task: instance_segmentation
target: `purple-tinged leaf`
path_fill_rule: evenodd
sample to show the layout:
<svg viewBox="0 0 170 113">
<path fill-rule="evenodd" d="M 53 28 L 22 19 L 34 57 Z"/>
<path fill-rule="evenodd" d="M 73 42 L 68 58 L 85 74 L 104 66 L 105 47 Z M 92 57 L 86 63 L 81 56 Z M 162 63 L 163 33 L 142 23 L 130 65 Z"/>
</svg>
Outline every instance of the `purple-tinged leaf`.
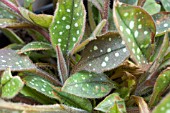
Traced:
<svg viewBox="0 0 170 113">
<path fill-rule="evenodd" d="M 73 73 L 82 70 L 87 70 L 91 72 L 92 71 L 97 73 L 101 73 L 105 71 L 108 71 L 117 67 L 126 59 L 129 57 L 129 52 L 126 48 L 124 44 L 125 44 L 120 37 L 119 33 L 109 32 L 101 36 L 97 37 L 97 39 L 92 41 L 88 44 L 86 46 L 82 53 L 82 58 L 78 64 L 73 68 Z"/>
<path fill-rule="evenodd" d="M 30 51 L 35 51 L 44 50 L 48 50 L 53 49 L 51 45 L 47 43 L 43 42 L 31 42 L 29 43 L 22 48 L 22 49 L 18 51 L 19 54 Z"/>
<path fill-rule="evenodd" d="M 61 50 L 60 46 L 56 46 L 57 61 L 57 65 L 59 76 L 61 80 L 62 84 L 64 84 L 64 83 L 68 77 L 68 72 L 66 63 L 63 55 Z"/>
<path fill-rule="evenodd" d="M 36 68 L 36 66 L 30 61 L 28 57 L 24 56 L 22 56 L 18 55 L 16 51 L 9 49 L 1 49 L 0 52 L 0 71 L 7 70 L 5 69 L 10 68 L 12 72 L 13 71 L 18 71 L 31 70 L 35 70 Z"/>
<path fill-rule="evenodd" d="M 114 20 L 117 28 L 120 34 L 124 41 L 125 41 L 126 45 L 132 54 L 132 56 L 138 65 L 144 68 L 147 64 L 148 66 L 149 59 L 152 54 L 153 50 L 152 44 L 154 43 L 154 38 L 156 30 L 156 28 L 154 22 L 152 18 L 146 11 L 139 7 L 130 5 L 124 4 L 116 0 L 114 3 L 113 14 Z"/>
<path fill-rule="evenodd" d="M 158 77 L 154 86 L 153 92 L 151 97 L 150 100 L 149 104 L 150 106 L 151 107 L 157 104 L 161 97 L 163 93 L 169 85 L 170 83 L 170 69 L 166 69 L 168 70 L 163 71 Z"/>
<path fill-rule="evenodd" d="M 1 97 L 7 99 L 11 99 L 17 95 L 22 88 L 23 88 L 24 84 L 20 77 L 18 76 L 14 76 L 16 77 L 11 78 L 10 81 L 7 82 L 2 88 L 2 92 Z"/>
<path fill-rule="evenodd" d="M 1 83 L 0 81 L 1 85 L 3 85 L 9 81 L 10 79 L 11 81 L 12 76 L 10 68 L 8 68 L 2 73 L 1 78 Z"/>
<path fill-rule="evenodd" d="M 57 9 L 56 9 L 52 24 L 51 25 L 49 29 L 51 38 L 51 41 L 54 48 L 56 48 L 57 45 L 60 46 L 64 56 L 69 54 L 73 52 L 72 51 L 78 44 L 81 40 L 84 32 L 86 15 L 85 9 L 82 0 L 58 0 Z"/>
<path fill-rule="evenodd" d="M 137 104 L 138 104 L 140 113 L 150 113 L 150 112 L 149 108 L 147 104 L 142 97 L 137 96 L 133 96 L 133 97 Z"/>
<path fill-rule="evenodd" d="M 24 79 L 25 82 L 27 86 L 33 89 L 34 89 L 40 93 L 45 95 L 50 98 L 58 100 L 61 103 L 63 103 L 67 105 L 73 106 L 79 108 L 86 109 L 84 110 L 91 111 L 92 109 L 92 107 L 90 101 L 86 99 L 78 97 L 68 93 L 64 92 L 62 92 L 60 87 L 56 87 L 51 84 L 47 81 L 39 77 L 35 76 L 26 76 Z"/>
<path fill-rule="evenodd" d="M 170 12 L 161 12 L 156 14 L 155 14 L 152 16 L 155 22 L 156 26 L 156 35 L 159 36 L 165 34 L 166 31 L 170 31 L 169 29 L 170 27 Z"/>
<path fill-rule="evenodd" d="M 162 100 L 154 109 L 152 112 L 153 113 L 169 113 L 170 111 L 170 100 L 169 102 L 170 98 L 170 93 L 166 95 Z"/>
<path fill-rule="evenodd" d="M 161 0 L 161 2 L 163 6 L 166 11 L 170 11 L 170 1 L 168 0 Z"/>
<path fill-rule="evenodd" d="M 115 87 L 114 83 L 104 74 L 98 74 L 91 72 L 84 71 L 80 71 L 70 76 L 71 77 L 67 79 L 62 89 L 64 91 L 74 95 L 86 98 L 99 98 L 103 97 L 108 94 L 111 90 L 111 89 Z"/>
<path fill-rule="evenodd" d="M 114 93 L 112 94 L 111 94 L 108 96 L 93 109 L 98 110 L 104 112 L 109 112 L 112 108 L 113 107 L 114 107 L 116 103 L 117 105 L 118 112 L 119 111 L 121 111 L 121 113 L 124 112 L 122 113 L 126 112 L 125 103 L 125 101 L 118 95 L 120 94 Z"/>
</svg>

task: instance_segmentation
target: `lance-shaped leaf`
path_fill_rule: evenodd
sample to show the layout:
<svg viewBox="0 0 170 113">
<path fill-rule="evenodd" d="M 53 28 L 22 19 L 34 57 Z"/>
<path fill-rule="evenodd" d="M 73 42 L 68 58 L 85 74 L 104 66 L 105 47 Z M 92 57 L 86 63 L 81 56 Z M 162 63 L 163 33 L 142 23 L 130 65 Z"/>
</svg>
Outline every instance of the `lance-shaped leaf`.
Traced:
<svg viewBox="0 0 170 113">
<path fill-rule="evenodd" d="M 86 109 L 84 110 L 91 111 L 92 109 L 92 108 L 91 104 L 89 100 L 85 99 L 69 94 L 65 92 L 62 92 L 60 88 L 59 87 L 55 87 L 47 81 L 39 77 L 35 76 L 28 76 L 24 78 L 24 80 L 27 86 L 33 89 L 34 89 L 40 93 L 45 95 L 50 98 L 55 99 L 56 99 L 62 103 L 72 106 L 79 108 Z"/>
<path fill-rule="evenodd" d="M 160 99 L 162 94 L 166 89 L 169 85 L 170 83 L 170 69 L 166 69 L 168 70 L 163 71 L 158 77 L 154 86 L 154 88 L 150 101 L 149 105 L 152 106 L 157 104 L 157 103 Z"/>
<path fill-rule="evenodd" d="M 123 61 L 129 57 L 129 52 L 126 48 L 124 44 L 125 44 L 124 41 L 122 43 L 122 39 L 121 39 L 119 34 L 118 33 L 110 32 L 106 34 L 101 36 L 97 37 L 97 39 L 90 42 L 85 48 L 82 53 L 82 58 L 78 64 L 74 67 L 73 72 L 73 73 L 82 70 L 86 70 L 95 72 L 99 73 L 113 69 L 120 65 Z"/>
<path fill-rule="evenodd" d="M 79 109 L 72 107 L 71 107 L 64 105 L 60 104 L 48 105 L 29 105 L 21 103 L 17 103 L 7 102 L 1 99 L 0 100 L 0 112 L 3 113 L 24 113 L 22 112 L 29 113 L 90 113 L 84 110 L 80 109 Z"/>
<path fill-rule="evenodd" d="M 64 83 L 68 77 L 68 72 L 66 63 L 63 55 L 61 50 L 60 46 L 56 46 L 57 61 L 57 65 L 59 76 L 60 78 L 62 83 L 64 84 Z"/>
<path fill-rule="evenodd" d="M 86 71 L 81 71 L 79 72 L 78 72 L 74 74 L 69 78 L 66 81 L 62 89 L 62 90 L 71 94 L 73 94 L 77 96 L 88 98 L 100 98 L 108 94 L 111 90 L 111 89 L 115 87 L 114 85 L 106 75 L 102 74 L 91 73 Z"/>
<path fill-rule="evenodd" d="M 1 97 L 6 99 L 10 99 L 16 96 L 22 88 L 24 85 L 24 84 L 20 77 L 18 76 L 16 76 L 14 77 L 2 87 L 2 93 Z"/>
<path fill-rule="evenodd" d="M 170 1 L 168 0 L 161 0 L 161 2 L 163 6 L 166 11 L 170 11 Z"/>
<path fill-rule="evenodd" d="M 11 81 L 12 76 L 10 68 L 7 68 L 3 73 L 1 77 L 1 82 L 0 83 L 3 85 L 9 81 L 10 79 Z"/>
<path fill-rule="evenodd" d="M 115 23 L 118 30 L 123 39 L 126 43 L 126 45 L 131 52 L 134 59 L 139 66 L 143 67 L 148 64 L 148 60 L 152 54 L 153 50 L 151 44 L 154 43 L 154 38 L 156 30 L 154 22 L 152 18 L 146 11 L 139 7 L 130 5 L 124 4 L 116 0 L 114 4 L 113 12 L 114 18 Z"/>
<path fill-rule="evenodd" d="M 9 49 L 1 49 L 0 52 L 0 71 L 5 70 L 8 68 L 10 68 L 12 72 L 13 71 L 18 71 L 31 70 L 36 69 L 36 66 L 30 61 L 28 57 L 24 56 L 22 56 L 18 55 L 16 51 Z"/>
<path fill-rule="evenodd" d="M 57 45 L 61 47 L 62 53 L 63 51 L 64 56 L 72 51 L 75 46 L 79 43 L 82 38 L 83 33 L 84 33 L 86 14 L 84 6 L 82 0 L 59 0 L 57 6 L 57 8 L 55 12 L 55 17 L 54 15 L 53 21 L 49 29 L 50 30 L 51 40 L 53 46 L 55 49 Z"/>
<path fill-rule="evenodd" d="M 156 71 L 156 70 L 162 62 L 164 57 L 166 54 L 167 50 L 169 46 L 169 42 L 168 33 L 166 33 L 164 37 L 163 41 L 158 54 L 156 57 L 155 61 L 154 62 L 149 70 L 150 73 L 151 71 L 151 73 L 155 71 Z M 148 78 L 150 78 L 149 76 Z"/>
<path fill-rule="evenodd" d="M 146 2 L 144 4 L 143 9 L 144 9 L 151 15 L 152 15 L 159 12 L 161 8 L 162 7 L 158 4 L 157 4 L 155 0 L 146 0 Z"/>
<path fill-rule="evenodd" d="M 95 40 L 97 36 L 101 33 L 101 31 L 105 25 L 106 24 L 106 20 L 105 19 L 101 21 L 97 26 L 93 32 L 90 37 L 89 37 L 80 44 L 75 48 L 74 47 L 73 54 L 83 49 L 90 41 Z"/>
<path fill-rule="evenodd" d="M 30 21 L 31 22 L 41 26 L 46 27 L 48 28 L 50 25 L 52 21 L 53 17 L 52 15 L 40 14 L 35 14 L 24 8 L 20 7 L 18 8 L 23 17 Z"/>
<path fill-rule="evenodd" d="M 117 104 L 118 110 L 122 112 L 126 112 L 126 109 L 124 100 L 120 97 L 118 93 L 115 93 L 111 94 L 108 96 L 93 109 L 101 111 L 103 112 L 107 112 L 110 111 L 111 108 L 112 110 L 112 106 L 113 108 L 115 104 Z"/>
<path fill-rule="evenodd" d="M 149 108 L 147 104 L 142 97 L 134 96 L 133 95 L 134 100 L 135 100 L 139 107 L 140 113 L 150 113 L 150 112 Z"/>
<path fill-rule="evenodd" d="M 161 12 L 156 14 L 155 14 L 152 16 L 155 22 L 156 26 L 156 35 L 159 36 L 165 34 L 166 31 L 170 31 L 169 29 L 170 27 L 170 12 Z"/>
<path fill-rule="evenodd" d="M 6 18 L 7 19 L 14 19 L 16 17 L 13 15 L 9 12 L 1 7 L 0 8 L 0 19 Z M 3 3 L 0 3 L 0 7 L 2 4 Z"/>
<path fill-rule="evenodd" d="M 169 102 L 170 98 L 170 93 L 166 95 L 162 100 L 154 109 L 152 112 L 153 113 L 169 113 L 170 111 L 170 100 Z"/>
<path fill-rule="evenodd" d="M 44 50 L 48 50 L 52 49 L 52 46 L 50 44 L 43 42 L 31 42 L 29 43 L 22 48 L 18 53 L 20 53 L 20 54 L 25 52 L 32 51 Z"/>
</svg>

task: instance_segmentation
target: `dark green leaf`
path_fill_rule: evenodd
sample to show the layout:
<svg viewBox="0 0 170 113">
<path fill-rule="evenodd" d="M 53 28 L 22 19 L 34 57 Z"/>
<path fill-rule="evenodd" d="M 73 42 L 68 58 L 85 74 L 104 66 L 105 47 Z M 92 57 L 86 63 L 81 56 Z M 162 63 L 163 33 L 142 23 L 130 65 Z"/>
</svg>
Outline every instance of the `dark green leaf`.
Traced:
<svg viewBox="0 0 170 113">
<path fill-rule="evenodd" d="M 111 94 L 108 96 L 100 103 L 95 107 L 95 110 L 98 110 L 103 112 L 107 112 L 115 106 L 116 103 L 117 105 L 118 109 L 117 107 L 118 111 L 125 112 L 126 112 L 125 103 L 123 99 L 121 98 L 120 98 L 119 94 L 115 93 L 114 93 L 112 94 Z"/>
<path fill-rule="evenodd" d="M 170 111 L 170 100 L 169 102 L 170 98 L 170 94 L 167 94 L 167 96 L 165 96 L 162 100 L 154 109 L 152 113 L 169 113 Z"/>
<path fill-rule="evenodd" d="M 10 99 L 16 96 L 17 95 L 24 85 L 24 84 L 20 77 L 18 76 L 13 77 L 10 81 L 8 81 L 2 88 L 2 93 L 1 97 L 6 99 Z"/>
<path fill-rule="evenodd" d="M 156 105 L 157 103 L 160 99 L 162 95 L 162 94 L 166 89 L 169 85 L 170 83 L 170 70 L 168 69 L 164 71 L 163 71 L 158 77 L 154 86 L 154 88 L 150 101 L 149 105 L 152 106 Z"/>
<path fill-rule="evenodd" d="M 71 94 L 73 94 L 81 97 L 90 98 L 100 98 L 108 94 L 111 90 L 111 89 L 115 87 L 114 85 L 106 75 L 102 74 L 91 73 L 86 71 L 81 71 L 77 73 L 76 73 L 70 76 L 72 77 L 68 78 L 63 87 L 62 90 Z"/>
<path fill-rule="evenodd" d="M 132 5 L 137 4 L 137 1 L 139 0 L 121 0 L 119 1 L 127 4 L 131 4 Z"/>
<path fill-rule="evenodd" d="M 45 95 L 49 97 L 49 98 L 56 99 L 62 103 L 64 103 L 64 104 L 80 108 L 84 109 L 91 112 L 92 108 L 91 104 L 89 100 L 78 97 L 61 91 L 62 90 L 58 87 L 55 87 L 47 81 L 39 77 L 35 76 L 28 76 L 24 78 L 24 80 L 27 86 L 33 89 L 34 89 L 40 93 Z"/>
<path fill-rule="evenodd" d="M 18 55 L 16 51 L 8 49 L 1 49 L 0 52 L 0 71 L 5 70 L 8 68 L 10 68 L 12 72 L 13 71 L 18 71 L 31 70 L 36 69 L 36 66 L 30 61 L 28 57 L 24 56 L 22 56 Z"/>
<path fill-rule="evenodd" d="M 159 36 L 165 34 L 166 31 L 169 31 L 170 25 L 170 12 L 162 12 L 155 14 L 152 16 L 155 22 L 156 26 L 156 35 Z"/>
<path fill-rule="evenodd" d="M 44 50 L 48 50 L 52 49 L 52 46 L 50 44 L 43 42 L 31 42 L 29 43 L 22 48 L 19 52 L 20 53 L 28 52 L 29 51 L 33 51 Z"/>
<path fill-rule="evenodd" d="M 86 15 L 85 9 L 82 0 L 59 0 L 53 21 L 49 29 L 50 30 L 51 40 L 53 46 L 55 49 L 57 45 L 61 47 L 62 53 L 63 51 L 64 56 L 69 53 L 72 53 L 73 48 L 77 46 L 77 45 L 80 41 L 84 32 Z"/>
<path fill-rule="evenodd" d="M 110 32 L 101 36 L 97 37 L 97 39 L 92 41 L 87 45 L 82 53 L 82 58 L 78 64 L 74 67 L 73 72 L 76 72 L 82 70 L 86 70 L 95 72 L 99 73 L 113 69 L 119 66 L 123 61 L 129 57 L 129 52 L 126 48 L 124 44 L 125 44 L 124 41 L 122 41 L 119 34 L 117 33 Z"/>
<path fill-rule="evenodd" d="M 126 43 L 126 45 L 132 54 L 134 59 L 137 63 L 140 66 L 144 68 L 148 64 L 148 60 L 152 54 L 153 50 L 152 43 L 154 43 L 154 38 L 156 30 L 156 28 L 153 20 L 151 16 L 144 10 L 142 8 L 130 5 L 124 4 L 120 2 L 116 1 L 114 4 L 114 14 L 114 20 L 117 28 L 123 39 Z"/>
</svg>

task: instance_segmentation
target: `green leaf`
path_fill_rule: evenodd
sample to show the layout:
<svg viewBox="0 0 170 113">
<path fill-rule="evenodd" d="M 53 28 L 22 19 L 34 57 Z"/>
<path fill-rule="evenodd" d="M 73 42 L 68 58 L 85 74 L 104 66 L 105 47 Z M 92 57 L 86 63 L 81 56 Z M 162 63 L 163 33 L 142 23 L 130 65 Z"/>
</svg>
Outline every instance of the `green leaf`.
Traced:
<svg viewBox="0 0 170 113">
<path fill-rule="evenodd" d="M 16 35 L 16 34 L 13 30 L 5 28 L 1 29 L 5 36 L 6 35 L 8 38 L 12 43 L 23 44 L 25 43 L 20 37 Z"/>
<path fill-rule="evenodd" d="M 40 14 L 35 14 L 28 10 L 22 7 L 20 7 L 18 8 L 23 17 L 29 21 L 36 24 L 41 26 L 44 27 L 48 28 L 50 25 L 52 21 L 53 17 L 52 15 Z"/>
<path fill-rule="evenodd" d="M 126 59 L 129 57 L 129 52 L 126 48 L 124 44 L 124 43 L 120 37 L 119 33 L 109 32 L 101 36 L 97 37 L 97 39 L 92 41 L 88 44 L 86 46 L 81 55 L 82 57 L 82 58 L 78 64 L 73 68 L 73 73 L 81 70 L 85 70 L 92 71 L 98 73 L 105 72 L 103 71 L 108 71 L 117 67 Z"/>
<path fill-rule="evenodd" d="M 57 6 L 57 8 L 55 12 L 55 17 L 54 15 L 53 21 L 49 29 L 51 37 L 51 41 L 54 48 L 56 48 L 56 45 L 60 46 L 64 56 L 67 54 L 72 53 L 72 51 L 77 45 L 81 40 L 84 32 L 86 15 L 85 9 L 82 0 L 63 0 L 59 0 Z"/>
<path fill-rule="evenodd" d="M 24 86 L 20 92 L 20 93 L 26 97 L 32 98 L 33 99 L 43 104 L 55 104 L 56 102 L 57 101 L 48 97 L 43 94 L 42 94 L 35 90 L 29 87 L 25 86 Z"/>
<path fill-rule="evenodd" d="M 56 99 L 62 103 L 64 103 L 64 104 L 80 108 L 84 109 L 91 112 L 92 108 L 91 104 L 89 100 L 78 97 L 61 91 L 61 89 L 57 87 L 55 87 L 47 81 L 37 76 L 26 76 L 24 79 L 25 82 L 27 86 L 33 89 L 34 89 L 40 93 L 43 94 L 48 97 L 54 99 Z"/>
<path fill-rule="evenodd" d="M 114 85 L 106 75 L 102 74 L 91 73 L 86 71 L 81 71 L 72 75 L 71 76 L 71 77 L 67 79 L 62 89 L 64 91 L 77 96 L 88 98 L 99 98 L 103 97 L 108 94 L 111 90 L 111 89 L 115 87 Z"/>
<path fill-rule="evenodd" d="M 156 105 L 157 103 L 160 99 L 163 93 L 169 85 L 170 83 L 170 69 L 166 69 L 168 70 L 163 71 L 158 77 L 154 86 L 153 92 L 151 98 L 150 97 L 150 101 L 149 105 L 152 106 Z"/>
<path fill-rule="evenodd" d="M 30 51 L 35 51 L 44 50 L 48 50 L 52 49 L 52 47 L 49 43 L 41 42 L 35 41 L 37 42 L 31 42 L 24 46 L 18 53 L 22 53 Z"/>
<path fill-rule="evenodd" d="M 169 102 L 170 98 L 170 93 L 166 95 L 162 100 L 154 109 L 152 112 L 153 113 L 169 113 L 170 111 L 170 100 Z"/>
<path fill-rule="evenodd" d="M 7 83 L 7 82 L 11 80 L 12 76 L 10 68 L 8 68 L 2 73 L 1 78 L 1 84 L 3 85 Z"/>
<path fill-rule="evenodd" d="M 170 27 L 170 12 L 161 12 L 156 14 L 155 14 L 152 16 L 155 22 L 156 26 L 156 35 L 159 36 L 165 34 L 166 31 L 170 31 L 169 29 Z"/>
<path fill-rule="evenodd" d="M 138 104 L 140 113 L 150 113 L 150 112 L 149 108 L 147 104 L 142 97 L 137 96 L 133 96 L 133 97 L 137 104 Z"/>
<path fill-rule="evenodd" d="M 157 4 L 155 0 L 146 0 L 146 2 L 144 4 L 143 9 L 144 9 L 151 15 L 155 14 L 156 13 L 160 12 L 161 8 L 162 7 L 158 4 Z"/>
<path fill-rule="evenodd" d="M 14 77 L 2 87 L 2 93 L 1 97 L 6 99 L 10 99 L 16 96 L 22 88 L 24 85 L 24 84 L 19 76 L 16 76 Z"/>
<path fill-rule="evenodd" d="M 80 44 L 75 48 L 74 49 L 73 54 L 83 49 L 90 41 L 95 40 L 97 36 L 101 33 L 101 31 L 105 25 L 106 24 L 106 20 L 105 19 L 101 21 L 97 26 L 93 32 L 90 37 L 89 37 Z"/>
<path fill-rule="evenodd" d="M 90 113 L 84 110 L 80 109 L 79 109 L 72 107 L 71 107 L 64 105 L 60 104 L 48 105 L 29 105 L 21 103 L 17 103 L 7 102 L 1 99 L 0 100 L 0 112 L 3 113 L 24 113 L 22 112 L 29 113 Z"/>
<path fill-rule="evenodd" d="M 98 110 L 103 112 L 107 112 L 112 109 L 113 109 L 114 106 L 115 108 L 115 103 L 117 105 L 117 109 L 122 112 L 126 112 L 126 109 L 124 100 L 121 98 L 120 97 L 118 93 L 114 93 L 112 94 L 111 94 L 108 96 L 101 102 L 95 107 L 95 110 Z"/>
<path fill-rule="evenodd" d="M 126 42 L 126 45 L 130 51 L 132 55 L 132 56 L 138 65 L 144 68 L 148 64 L 151 54 L 152 56 L 153 49 L 152 45 L 154 42 L 154 38 L 156 30 L 154 22 L 151 16 L 144 10 L 142 8 L 130 5 L 124 4 L 120 2 L 116 1 L 114 4 L 113 13 L 114 20 L 117 28 L 124 41 Z"/>
<path fill-rule="evenodd" d="M 168 0 L 161 0 L 161 2 L 163 6 L 166 11 L 170 11 L 170 1 Z"/>
<path fill-rule="evenodd" d="M 36 0 L 24 0 L 24 7 L 27 8 L 32 9 L 32 6 L 35 1 Z"/>
<path fill-rule="evenodd" d="M 16 51 L 9 49 L 0 49 L 0 71 L 7 70 L 5 69 L 10 68 L 12 72 L 13 71 L 21 71 L 28 70 L 32 70 L 36 69 L 36 66 L 30 61 L 28 57 L 24 56 L 22 56 L 18 55 Z"/>
<path fill-rule="evenodd" d="M 131 4 L 132 5 L 137 4 L 138 0 L 121 0 L 119 1 L 127 4 Z"/>
<path fill-rule="evenodd" d="M 0 20 L 1 19 L 5 18 L 8 19 L 6 18 L 10 19 L 14 19 L 16 17 L 10 13 L 6 10 L 0 7 Z M 0 2 L 0 6 L 2 5 Z"/>
<path fill-rule="evenodd" d="M 115 103 L 113 107 L 107 112 L 109 113 L 123 113 L 121 112 L 120 111 L 118 107 L 117 103 Z"/>
</svg>

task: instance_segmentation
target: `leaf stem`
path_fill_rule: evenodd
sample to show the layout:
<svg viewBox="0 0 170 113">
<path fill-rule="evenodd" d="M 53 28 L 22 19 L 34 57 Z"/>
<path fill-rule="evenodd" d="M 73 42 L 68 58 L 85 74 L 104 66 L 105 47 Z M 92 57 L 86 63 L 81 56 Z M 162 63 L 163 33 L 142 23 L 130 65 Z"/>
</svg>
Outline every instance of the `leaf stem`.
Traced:
<svg viewBox="0 0 170 113">
<path fill-rule="evenodd" d="M 104 10 L 102 15 L 102 19 L 106 19 L 107 20 L 106 24 L 102 30 L 103 34 L 104 33 L 108 31 L 108 14 L 109 10 L 110 0 L 104 0 Z"/>
<path fill-rule="evenodd" d="M 19 14 L 20 14 L 20 12 L 17 7 L 18 6 L 16 6 L 11 2 L 8 0 L 1 0 L 2 4 L 3 3 L 13 10 Z"/>
</svg>

